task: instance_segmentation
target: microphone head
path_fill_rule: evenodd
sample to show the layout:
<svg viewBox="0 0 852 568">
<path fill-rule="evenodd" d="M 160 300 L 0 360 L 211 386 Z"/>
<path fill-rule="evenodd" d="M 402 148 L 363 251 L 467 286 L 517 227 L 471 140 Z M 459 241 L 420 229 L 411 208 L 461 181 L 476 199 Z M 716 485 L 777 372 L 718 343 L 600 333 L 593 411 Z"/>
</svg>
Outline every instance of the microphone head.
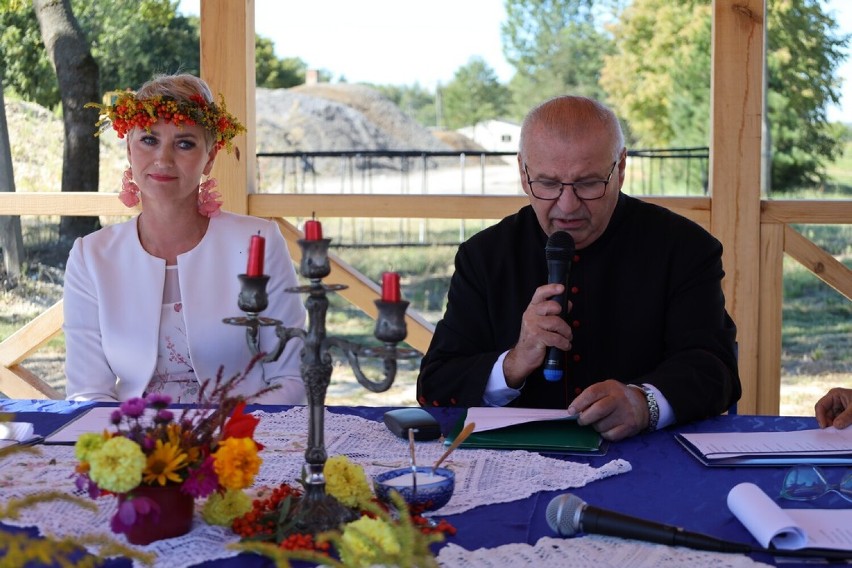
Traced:
<svg viewBox="0 0 852 568">
<path fill-rule="evenodd" d="M 566 262 L 571 261 L 575 251 L 575 243 L 573 238 L 568 232 L 562 231 L 557 231 L 549 236 L 545 249 L 546 260 L 560 260 Z"/>
<path fill-rule="evenodd" d="M 570 537 L 580 532 L 579 513 L 586 504 L 582 499 L 572 494 L 563 494 L 552 499 L 547 508 L 546 513 L 546 519 L 549 526 L 552 530 L 560 536 Z"/>
</svg>

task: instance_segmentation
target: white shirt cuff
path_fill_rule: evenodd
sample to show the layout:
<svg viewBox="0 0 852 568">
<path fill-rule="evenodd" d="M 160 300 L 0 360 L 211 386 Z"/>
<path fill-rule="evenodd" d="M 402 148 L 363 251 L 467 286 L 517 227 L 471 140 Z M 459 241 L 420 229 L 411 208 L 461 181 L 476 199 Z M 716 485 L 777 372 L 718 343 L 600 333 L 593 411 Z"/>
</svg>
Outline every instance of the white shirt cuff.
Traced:
<svg viewBox="0 0 852 568">
<path fill-rule="evenodd" d="M 659 411 L 659 417 L 656 429 L 659 430 L 674 423 L 675 419 L 671 405 L 667 400 L 655 386 L 646 383 L 644 386 L 650 389 L 653 393 L 657 402 Z"/>
<path fill-rule="evenodd" d="M 503 371 L 503 362 L 508 352 L 507 350 L 499 356 L 492 368 L 483 396 L 483 406 L 501 407 L 508 404 L 520 395 L 521 390 L 512 388 L 507 385 Z"/>
</svg>

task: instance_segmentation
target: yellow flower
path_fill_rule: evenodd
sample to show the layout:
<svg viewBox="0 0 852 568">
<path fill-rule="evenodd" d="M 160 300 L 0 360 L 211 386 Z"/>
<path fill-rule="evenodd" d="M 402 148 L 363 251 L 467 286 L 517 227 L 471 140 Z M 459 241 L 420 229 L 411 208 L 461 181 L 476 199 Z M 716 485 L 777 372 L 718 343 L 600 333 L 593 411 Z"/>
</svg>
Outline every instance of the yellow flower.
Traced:
<svg viewBox="0 0 852 568">
<path fill-rule="evenodd" d="M 228 490 L 223 494 L 215 491 L 207 500 L 202 510 L 202 517 L 208 524 L 230 527 L 233 521 L 237 518 L 251 511 L 252 507 L 252 499 L 241 490 Z"/>
<path fill-rule="evenodd" d="M 400 545 L 395 536 L 393 528 L 384 521 L 365 516 L 345 525 L 341 539 L 340 557 L 345 566 L 360 567 L 367 567 L 379 563 L 384 559 L 396 557 L 401 551 Z"/>
<path fill-rule="evenodd" d="M 220 484 L 227 489 L 243 489 L 251 485 L 262 461 L 258 455 L 256 443 L 250 438 L 227 438 L 221 442 L 215 454 L 214 470 L 219 478 Z"/>
<path fill-rule="evenodd" d="M 351 462 L 345 455 L 330 457 L 326 462 L 324 468 L 324 473 L 326 480 L 326 490 L 328 494 L 334 497 L 345 506 L 352 508 L 359 508 L 369 503 L 372 498 L 371 488 L 363 468 Z"/>
<path fill-rule="evenodd" d="M 98 450 L 102 447 L 106 440 L 103 435 L 95 433 L 85 433 L 80 435 L 75 445 L 75 457 L 82 462 L 88 462 L 90 453 Z"/>
<path fill-rule="evenodd" d="M 144 454 L 138 444 L 122 436 L 118 436 L 109 439 L 96 451 L 90 452 L 88 456 L 90 467 L 89 476 L 101 489 L 117 493 L 124 493 L 138 486 L 142 478 L 142 472 L 145 467 L 146 459 Z"/>
<path fill-rule="evenodd" d="M 156 446 L 147 459 L 147 465 L 144 471 L 144 482 L 152 485 L 155 481 L 161 485 L 165 485 L 169 481 L 180 483 L 182 480 L 178 471 L 187 466 L 187 455 L 176 445 L 170 442 L 165 443 L 161 440 L 156 440 Z"/>
</svg>

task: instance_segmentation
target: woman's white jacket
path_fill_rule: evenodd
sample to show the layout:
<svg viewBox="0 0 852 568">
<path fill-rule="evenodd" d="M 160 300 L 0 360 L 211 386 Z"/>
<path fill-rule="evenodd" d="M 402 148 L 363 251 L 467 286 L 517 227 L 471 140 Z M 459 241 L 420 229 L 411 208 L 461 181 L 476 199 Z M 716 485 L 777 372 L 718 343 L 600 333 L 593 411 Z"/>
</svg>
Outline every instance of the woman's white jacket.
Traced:
<svg viewBox="0 0 852 568">
<path fill-rule="evenodd" d="M 142 247 L 138 237 L 137 218 L 107 227 L 77 240 L 72 248 L 66 268 L 64 290 L 64 330 L 66 342 L 66 398 L 74 400 L 122 401 L 132 397 L 142 396 L 155 370 L 166 265 L 164 260 L 150 255 Z M 246 328 L 223 323 L 223 318 L 243 315 L 236 306 L 240 288 L 237 275 L 246 272 L 249 241 L 252 235 L 259 234 L 266 239 L 265 271 L 270 277 L 268 286 L 269 306 L 261 315 L 281 320 L 285 326 L 304 328 L 306 316 L 300 295 L 284 292 L 285 288 L 298 285 L 295 269 L 280 230 L 274 222 L 258 218 L 224 212 L 211 219 L 206 233 L 197 247 L 177 257 L 182 307 L 186 328 L 186 338 L 193 367 L 199 380 L 214 379 L 222 366 L 225 379 L 245 370 L 252 358 L 246 342 Z M 255 402 L 282 404 L 300 404 L 305 402 L 305 393 L 299 370 L 302 339 L 291 339 L 277 361 L 255 366 L 238 391 L 249 396 L 268 383 L 281 382 L 282 388 Z M 261 327 L 261 351 L 272 351 L 276 344 L 274 326 Z"/>
</svg>

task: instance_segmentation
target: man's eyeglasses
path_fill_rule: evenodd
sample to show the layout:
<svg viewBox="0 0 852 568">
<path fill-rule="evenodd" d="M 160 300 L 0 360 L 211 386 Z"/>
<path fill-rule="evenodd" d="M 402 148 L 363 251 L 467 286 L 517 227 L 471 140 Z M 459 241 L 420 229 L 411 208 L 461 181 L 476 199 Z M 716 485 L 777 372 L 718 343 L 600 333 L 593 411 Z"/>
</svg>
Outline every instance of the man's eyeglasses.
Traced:
<svg viewBox="0 0 852 568">
<path fill-rule="evenodd" d="M 534 197 L 544 200 L 557 200 L 562 194 L 566 186 L 570 186 L 576 197 L 584 201 L 599 199 L 603 197 L 613 174 L 617 161 L 612 164 L 610 172 L 605 180 L 592 180 L 573 182 L 563 182 L 556 180 L 531 180 L 526 163 L 524 163 L 524 171 L 527 178 L 527 182 Z"/>
<path fill-rule="evenodd" d="M 784 479 L 780 495 L 782 498 L 802 501 L 818 499 L 830 492 L 835 492 L 848 501 L 852 502 L 852 470 L 848 470 L 838 485 L 829 484 L 823 471 L 819 467 L 802 465 L 793 467 L 789 470 Z"/>
</svg>

